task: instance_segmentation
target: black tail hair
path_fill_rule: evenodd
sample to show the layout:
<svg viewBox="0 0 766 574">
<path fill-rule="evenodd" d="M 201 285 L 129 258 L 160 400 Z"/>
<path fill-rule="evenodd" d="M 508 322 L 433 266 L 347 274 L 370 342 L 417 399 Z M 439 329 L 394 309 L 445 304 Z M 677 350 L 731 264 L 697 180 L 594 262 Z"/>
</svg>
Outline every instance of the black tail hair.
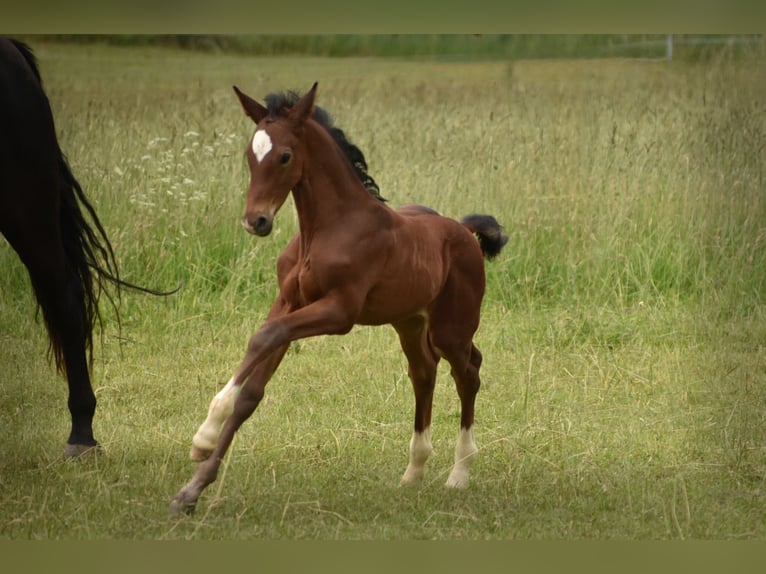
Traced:
<svg viewBox="0 0 766 574">
<path fill-rule="evenodd" d="M 103 286 L 106 281 L 116 288 L 119 299 L 121 286 L 159 296 L 171 295 L 182 287 L 166 292 L 153 290 L 130 283 L 121 279 L 111 243 L 95 211 L 72 172 L 63 153 L 58 149 L 59 167 L 62 185 L 59 217 L 63 246 L 68 263 L 77 276 L 83 299 L 83 310 L 80 320 L 85 332 L 88 357 L 92 362 L 92 332 L 96 322 L 102 323 L 98 304 L 102 289 L 117 313 L 118 326 L 120 321 L 115 299 Z M 42 308 L 44 321 L 49 335 L 50 347 L 54 357 L 57 370 L 63 374 L 66 368 L 61 337 L 48 311 L 50 305 L 40 288 L 33 283 L 38 308 Z M 46 100 L 41 77 L 34 53 L 25 43 L 12 39 L 10 40 L 26 61 L 36 78 Z"/>
<path fill-rule="evenodd" d="M 89 360 L 92 361 L 92 333 L 96 322 L 102 325 L 99 303 L 101 292 L 105 293 L 116 314 L 118 327 L 120 323 L 119 311 L 115 302 L 120 296 L 120 291 L 123 287 L 159 296 L 171 295 L 179 290 L 181 286 L 169 291 L 159 291 L 136 285 L 120 278 L 118 267 L 111 243 L 93 207 L 85 195 L 79 183 L 73 175 L 65 157 L 61 153 L 59 161 L 59 167 L 64 185 L 61 190 L 60 220 L 62 240 L 68 263 L 77 276 L 83 295 L 83 315 L 80 322 L 85 328 L 86 344 Z M 65 369 L 62 342 L 45 315 L 46 305 L 38 295 L 38 303 L 42 308 L 58 372 L 64 373 Z M 103 286 L 106 281 L 116 288 L 116 298 Z"/>
<path fill-rule="evenodd" d="M 482 251 L 486 258 L 490 260 L 497 256 L 508 241 L 508 236 L 502 233 L 502 227 L 492 215 L 470 214 L 461 219 L 461 223 L 473 233 L 477 236 Z"/>
</svg>

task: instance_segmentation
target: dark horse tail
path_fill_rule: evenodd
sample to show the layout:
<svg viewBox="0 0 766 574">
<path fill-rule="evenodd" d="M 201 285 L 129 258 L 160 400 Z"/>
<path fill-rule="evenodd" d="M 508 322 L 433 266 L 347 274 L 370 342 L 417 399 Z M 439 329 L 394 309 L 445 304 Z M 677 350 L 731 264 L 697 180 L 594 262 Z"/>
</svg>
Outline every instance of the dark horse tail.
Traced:
<svg viewBox="0 0 766 574">
<path fill-rule="evenodd" d="M 159 291 L 136 285 L 120 278 L 118 267 L 111 243 L 93 207 L 85 195 L 79 183 L 73 175 L 65 157 L 61 154 L 59 160 L 59 167 L 64 185 L 61 190 L 60 219 L 62 241 L 67 261 L 76 275 L 82 290 L 84 304 L 83 309 L 82 323 L 85 327 L 86 345 L 90 359 L 92 359 L 92 334 L 96 321 L 101 325 L 101 317 L 98 304 L 101 292 L 105 293 L 116 313 L 119 325 L 119 313 L 113 296 L 103 287 L 106 282 L 115 287 L 118 299 L 122 287 L 159 296 L 166 296 L 178 291 L 180 286 L 170 291 Z M 65 366 L 63 358 L 62 343 L 46 318 L 46 323 L 57 368 L 63 374 Z M 36 289 L 36 294 L 45 314 L 45 307 Z"/>
<path fill-rule="evenodd" d="M 470 214 L 461 219 L 461 222 L 466 228 L 477 236 L 482 251 L 485 257 L 490 260 L 497 256 L 508 241 L 508 236 L 502 233 L 502 227 L 493 216 L 476 214 Z"/>
<path fill-rule="evenodd" d="M 101 317 L 98 304 L 102 289 L 116 312 L 119 325 L 119 314 L 113 297 L 103 286 L 106 281 L 115 287 L 119 298 L 121 286 L 159 296 L 169 295 L 179 290 L 180 286 L 172 291 L 162 292 L 135 285 L 121 279 L 111 243 L 96 213 L 73 174 L 63 154 L 59 148 L 60 196 L 60 230 L 67 263 L 77 277 L 83 300 L 82 313 L 80 324 L 84 327 L 86 348 L 92 361 L 92 332 L 97 320 L 101 325 Z M 63 374 L 66 370 L 61 336 L 48 313 L 49 306 L 42 289 L 32 283 L 38 305 L 42 310 L 57 370 Z M 42 79 L 33 53 L 23 42 L 11 40 L 31 68 L 42 89 Z"/>
</svg>

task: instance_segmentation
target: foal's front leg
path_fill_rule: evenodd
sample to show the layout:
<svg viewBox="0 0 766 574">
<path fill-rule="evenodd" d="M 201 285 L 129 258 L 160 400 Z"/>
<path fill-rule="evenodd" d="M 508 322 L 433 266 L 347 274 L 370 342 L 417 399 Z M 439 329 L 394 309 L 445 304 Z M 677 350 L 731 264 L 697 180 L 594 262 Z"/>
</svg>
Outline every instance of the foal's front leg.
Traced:
<svg viewBox="0 0 766 574">
<path fill-rule="evenodd" d="M 236 384 L 236 376 L 231 378 L 224 388 L 216 394 L 210 404 L 207 417 L 193 437 L 190 457 L 192 461 L 200 462 L 209 458 L 217 444 L 224 424 L 234 411 L 238 397 L 245 383 Z M 275 351 L 261 363 L 257 367 L 250 377 L 255 387 L 263 389 L 279 365 L 290 344 L 287 344 Z"/>
<path fill-rule="evenodd" d="M 236 432 L 241 425 L 254 411 L 263 397 L 265 386 L 280 363 L 289 345 L 287 344 L 276 350 L 260 364 L 256 368 L 251 375 L 238 384 L 236 374 L 212 400 L 207 417 L 193 438 L 190 456 L 193 460 L 200 462 L 192 478 L 179 492 L 171 503 L 171 510 L 174 514 L 192 512 L 200 495 L 205 488 L 216 479 L 220 465 Z"/>
<path fill-rule="evenodd" d="M 353 315 L 349 312 L 355 308 L 352 299 L 335 298 L 323 299 L 301 309 L 270 319 L 251 337 L 245 357 L 233 378 L 211 405 L 208 417 L 196 435 L 191 455 L 203 457 L 210 446 L 215 443 L 207 459 L 199 464 L 192 478 L 178 493 L 171 503 L 171 513 L 192 512 L 203 490 L 216 479 L 221 462 L 238 428 L 253 412 L 262 398 L 265 386 L 292 341 L 316 335 L 346 333 L 353 325 Z M 216 429 L 224 424 L 216 443 Z"/>
<path fill-rule="evenodd" d="M 241 385 L 236 385 L 233 377 L 220 392 L 216 394 L 210 404 L 207 417 L 193 437 L 190 455 L 191 460 L 198 462 L 208 459 L 218 442 L 222 426 L 234 410 L 234 406 L 241 389 Z"/>
</svg>

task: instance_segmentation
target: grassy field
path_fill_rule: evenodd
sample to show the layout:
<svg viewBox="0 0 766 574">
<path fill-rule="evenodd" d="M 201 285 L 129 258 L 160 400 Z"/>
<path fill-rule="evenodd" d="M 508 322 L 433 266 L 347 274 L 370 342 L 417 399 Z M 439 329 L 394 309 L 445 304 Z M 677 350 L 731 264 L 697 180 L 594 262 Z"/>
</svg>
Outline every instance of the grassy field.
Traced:
<svg viewBox="0 0 766 574">
<path fill-rule="evenodd" d="M 95 430 L 107 453 L 87 460 L 65 461 L 61 456 L 68 426 L 65 385 L 45 360 L 47 342 L 35 312 L 26 272 L 4 240 L 0 242 L 0 425 L 0 538 L 236 539 L 267 538 L 370 539 L 763 539 L 766 535 L 766 103 L 763 58 L 711 58 L 699 63 L 627 60 L 446 62 L 381 59 L 265 58 L 164 49 L 41 44 L 36 47 L 64 151 L 107 228 L 126 280 L 164 289 L 185 282 L 182 292 L 167 300 L 125 293 L 120 306 L 121 330 L 107 304 L 95 354 L 94 384 L 99 402 Z M 275 294 L 274 259 L 297 227 L 292 208 L 286 204 L 269 239 L 246 235 L 239 224 L 247 178 L 243 153 L 252 129 L 230 87 L 235 83 L 256 98 L 285 87 L 305 91 L 318 79 L 318 101 L 365 153 L 382 193 L 394 206 L 417 201 L 456 218 L 474 211 L 495 214 L 511 239 L 501 258 L 487 265 L 488 289 L 477 343 L 485 356 L 475 435 L 481 451 L 467 492 L 444 490 L 459 422 L 458 401 L 446 366 L 440 370 L 434 409 L 434 452 L 421 487 L 400 489 L 397 482 L 406 465 L 414 400 L 393 329 L 357 328 L 344 338 L 324 337 L 294 344 L 253 417 L 241 428 L 217 482 L 204 493 L 195 516 L 171 520 L 167 503 L 194 470 L 187 451 L 212 397 L 230 376 Z"/>
</svg>

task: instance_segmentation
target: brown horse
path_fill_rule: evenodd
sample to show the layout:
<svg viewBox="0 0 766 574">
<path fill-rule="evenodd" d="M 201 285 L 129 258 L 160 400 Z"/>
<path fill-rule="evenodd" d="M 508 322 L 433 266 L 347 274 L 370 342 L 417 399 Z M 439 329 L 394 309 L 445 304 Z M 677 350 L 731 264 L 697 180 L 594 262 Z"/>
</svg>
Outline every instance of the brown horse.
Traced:
<svg viewBox="0 0 766 574">
<path fill-rule="evenodd" d="M 469 480 L 469 466 L 479 453 L 473 437 L 475 398 L 480 385 L 481 354 L 471 340 L 479 324 L 480 308 L 485 288 L 483 255 L 491 257 L 499 253 L 507 239 L 492 216 L 471 215 L 458 222 L 421 206 L 408 206 L 396 211 L 366 191 L 353 163 L 336 143 L 330 131 L 312 116 L 317 85 L 291 106 L 261 105 L 234 87 L 246 114 L 258 125 L 246 153 L 250 171 L 250 181 L 242 224 L 248 232 L 261 236 L 270 234 L 274 217 L 292 191 L 301 230 L 277 260 L 279 294 L 264 323 L 250 339 L 245 357 L 227 385 L 213 399 L 207 417 L 192 440 L 191 459 L 200 462 L 191 480 L 178 492 L 171 505 L 172 512 L 191 512 L 205 487 L 215 480 L 223 458 L 238 428 L 254 411 L 264 394 L 264 389 L 292 341 L 313 336 L 348 333 L 355 324 L 374 325 L 393 324 L 408 362 L 415 396 L 414 432 L 409 447 L 409 463 L 400 483 L 413 484 L 423 477 L 425 463 L 431 452 L 430 423 L 437 364 L 442 357 L 448 360 L 461 402 L 461 420 L 454 461 L 446 486 L 465 489 Z"/>
<path fill-rule="evenodd" d="M 99 295 L 104 282 L 119 288 L 123 286 L 159 295 L 167 294 L 140 287 L 121 280 L 112 247 L 95 211 L 71 171 L 59 146 L 51 110 L 34 56 L 24 43 L 0 37 L 0 230 L 27 268 L 38 304 L 43 316 L 58 371 L 65 374 L 68 382 L 68 403 L 71 419 L 71 428 L 64 456 L 76 456 L 99 448 L 91 427 L 97 403 L 90 381 L 88 355 L 92 358 L 92 333 L 99 316 Z"/>
</svg>

